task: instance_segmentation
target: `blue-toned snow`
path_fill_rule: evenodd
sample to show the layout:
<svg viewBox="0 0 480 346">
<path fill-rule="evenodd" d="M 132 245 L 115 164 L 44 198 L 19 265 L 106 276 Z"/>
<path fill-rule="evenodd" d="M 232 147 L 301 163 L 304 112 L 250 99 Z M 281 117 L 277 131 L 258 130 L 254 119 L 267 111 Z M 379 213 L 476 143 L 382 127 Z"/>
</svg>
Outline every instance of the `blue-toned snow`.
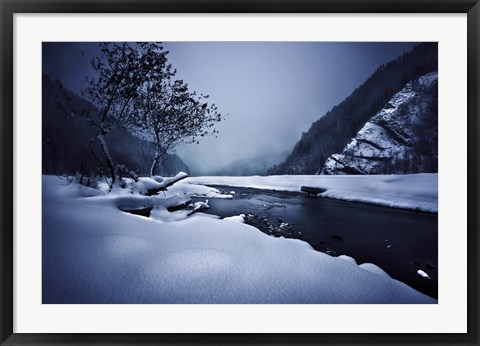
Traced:
<svg viewBox="0 0 480 346">
<path fill-rule="evenodd" d="M 326 190 L 319 196 L 355 202 L 359 202 L 397 208 L 408 209 L 434 213 L 438 213 L 438 173 L 422 173 L 420 174 L 394 175 L 292 175 L 237 177 L 210 176 L 200 177 L 190 177 L 180 183 L 237 186 L 283 191 L 300 191 L 301 186 L 317 187 Z"/>
<path fill-rule="evenodd" d="M 358 266 L 353 259 L 331 257 L 315 250 L 308 244 L 300 240 L 271 237 L 244 223 L 242 215 L 224 220 L 198 213 L 186 218 L 187 213 L 182 211 L 170 213 L 162 205 L 162 197 L 166 201 L 173 197 L 186 198 L 183 194 L 158 195 L 155 208 L 161 211 L 156 220 L 126 213 L 118 209 L 118 203 L 150 203 L 147 197 L 125 193 L 100 194 L 95 190 L 73 184 L 65 185 L 65 181 L 53 176 L 44 176 L 42 181 L 43 233 L 43 303 L 303 303 L 437 303 L 433 299 L 382 273 L 381 269 L 371 264 Z M 194 185 L 183 184 L 193 194 Z M 182 184 L 178 183 L 175 189 L 182 190 Z"/>
</svg>

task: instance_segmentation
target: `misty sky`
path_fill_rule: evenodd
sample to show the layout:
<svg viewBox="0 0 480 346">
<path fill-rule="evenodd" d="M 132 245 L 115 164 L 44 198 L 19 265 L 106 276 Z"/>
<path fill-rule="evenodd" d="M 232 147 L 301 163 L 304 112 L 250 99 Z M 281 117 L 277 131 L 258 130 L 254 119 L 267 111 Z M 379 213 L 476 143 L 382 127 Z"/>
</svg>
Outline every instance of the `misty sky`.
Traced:
<svg viewBox="0 0 480 346">
<path fill-rule="evenodd" d="M 274 155 L 291 149 L 303 132 L 308 130 L 312 122 L 318 119 L 334 106 L 347 97 L 371 75 L 377 67 L 412 49 L 415 43 L 360 43 L 294 42 L 168 42 L 163 45 L 170 52 L 168 56 L 170 62 L 177 70 L 176 78 L 185 80 L 191 89 L 210 96 L 210 101 L 217 105 L 220 112 L 229 116 L 216 127 L 220 132 L 218 138 L 211 137 L 203 139 L 198 146 L 193 144 L 177 148 L 177 152 L 195 173 L 203 173 L 220 168 L 235 160 L 262 155 Z M 43 71 L 53 79 L 60 78 L 66 87 L 78 93 L 85 77 L 92 72 L 88 61 L 99 52 L 97 43 L 43 43 Z"/>
</svg>

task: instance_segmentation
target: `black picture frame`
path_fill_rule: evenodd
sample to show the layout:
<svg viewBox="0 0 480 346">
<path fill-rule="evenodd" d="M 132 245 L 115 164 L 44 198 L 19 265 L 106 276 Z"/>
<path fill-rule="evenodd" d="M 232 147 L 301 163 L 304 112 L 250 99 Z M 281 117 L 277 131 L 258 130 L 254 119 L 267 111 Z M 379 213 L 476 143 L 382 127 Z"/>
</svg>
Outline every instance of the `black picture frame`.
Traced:
<svg viewBox="0 0 480 346">
<path fill-rule="evenodd" d="M 479 0 L 333 0 L 198 0 L 123 0 L 119 1 L 99 0 L 72 1 L 62 0 L 0 0 L 1 22 L 1 68 L 0 83 L 1 122 L 0 191 L 1 195 L 0 216 L 2 227 L 0 234 L 1 248 L 1 306 L 0 340 L 2 345 L 56 345 L 60 344 L 75 345 L 93 344 L 98 345 L 112 344 L 116 345 L 231 344 L 241 345 L 262 344 L 315 344 L 330 345 L 352 344 L 363 345 L 368 344 L 479 345 L 479 264 L 478 257 L 479 243 L 478 230 L 479 162 L 479 116 L 480 82 L 479 29 L 480 7 Z M 332 334 L 114 334 L 25 334 L 13 333 L 13 229 L 13 203 L 14 199 L 13 188 L 14 175 L 13 168 L 14 151 L 13 142 L 13 17 L 15 13 L 230 13 L 458 13 L 467 13 L 468 71 L 468 106 L 468 146 L 467 150 L 468 160 L 468 260 L 468 332 L 464 334 Z"/>
</svg>

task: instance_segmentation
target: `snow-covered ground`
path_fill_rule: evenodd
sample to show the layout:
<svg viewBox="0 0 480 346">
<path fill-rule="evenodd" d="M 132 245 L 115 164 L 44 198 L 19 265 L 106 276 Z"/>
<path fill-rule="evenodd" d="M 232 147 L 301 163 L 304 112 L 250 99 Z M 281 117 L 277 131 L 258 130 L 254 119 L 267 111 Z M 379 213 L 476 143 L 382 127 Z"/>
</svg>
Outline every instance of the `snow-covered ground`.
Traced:
<svg viewBox="0 0 480 346">
<path fill-rule="evenodd" d="M 166 192 L 153 197 L 140 196 L 127 189 L 115 190 L 108 194 L 72 183 L 66 185 L 66 181 L 54 176 L 44 176 L 42 180 L 42 265 L 43 303 L 308 303 L 436 303 L 437 301 L 390 277 L 374 264 L 357 264 L 354 260 L 345 256 L 337 258 L 315 251 L 309 244 L 300 240 L 271 237 L 244 223 L 241 216 L 221 220 L 201 213 L 196 213 L 188 217 L 185 211 L 168 212 L 167 207 L 189 199 L 187 194 L 172 192 L 173 186 Z M 149 218 L 122 212 L 119 206 L 127 208 L 150 207 L 155 216 Z M 175 189 L 198 194 L 197 186 L 177 183 Z M 305 178 L 291 181 L 290 190 L 306 182 Z M 213 197 L 215 191 L 210 188 L 205 194 Z M 281 179 L 272 177 L 268 184 L 273 184 Z M 279 187 L 286 189 L 286 179 Z"/>
<path fill-rule="evenodd" d="M 215 185 L 240 186 L 263 189 L 290 191 L 300 191 L 301 186 L 305 186 L 321 188 L 327 190 L 319 195 L 325 197 L 357 202 L 436 213 L 438 212 L 438 174 L 434 173 L 428 174 L 391 175 L 346 175 L 342 176 L 306 175 L 302 176 L 298 175 L 235 177 L 210 176 L 202 177 L 188 177 L 183 183 Z"/>
</svg>

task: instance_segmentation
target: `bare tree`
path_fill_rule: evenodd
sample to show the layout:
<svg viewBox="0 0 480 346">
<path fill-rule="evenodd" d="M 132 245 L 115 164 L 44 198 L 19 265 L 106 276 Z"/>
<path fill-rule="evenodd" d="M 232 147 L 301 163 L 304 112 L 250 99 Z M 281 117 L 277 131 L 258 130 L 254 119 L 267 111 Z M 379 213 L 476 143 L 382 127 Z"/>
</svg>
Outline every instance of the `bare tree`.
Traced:
<svg viewBox="0 0 480 346">
<path fill-rule="evenodd" d="M 106 137 L 110 131 L 116 127 L 124 128 L 153 144 L 156 152 L 150 170 L 150 175 L 154 175 L 160 159 L 180 143 L 191 143 L 198 142 L 198 137 L 217 133 L 213 126 L 223 118 L 214 104 L 209 105 L 206 101 L 208 97 L 188 90 L 188 85 L 181 80 L 172 81 L 172 77 L 176 74 L 167 58 L 168 51 L 164 51 L 161 43 L 140 42 L 138 43 L 100 43 L 100 54 L 91 60 L 91 65 L 95 73 L 93 77 L 87 77 L 81 95 L 87 102 L 88 107 L 73 107 L 65 112 L 83 119 L 98 129 L 96 139 L 99 143 L 111 178 L 110 188 L 114 185 L 117 175 L 125 175 L 128 171 L 125 166 L 117 167 L 110 153 Z M 69 95 L 65 92 L 65 97 L 68 102 Z"/>
<path fill-rule="evenodd" d="M 91 61 L 91 65 L 97 75 L 93 77 L 87 77 L 85 86 L 82 90 L 82 97 L 95 107 L 96 113 L 90 109 L 84 110 L 78 114 L 98 128 L 97 138 L 100 144 L 110 173 L 111 185 L 115 184 L 116 167 L 110 154 L 105 136 L 116 126 L 128 127 L 127 121 L 135 116 L 137 110 L 134 105 L 138 104 L 137 100 L 142 97 L 148 86 L 164 82 L 173 76 L 174 72 L 166 57 L 168 52 L 164 51 L 160 43 L 138 43 L 134 44 L 124 43 L 100 43 L 101 53 Z"/>
<path fill-rule="evenodd" d="M 214 128 L 215 124 L 223 120 L 223 116 L 218 111 L 216 106 L 207 102 L 208 96 L 188 91 L 188 85 L 182 80 L 176 80 L 172 83 L 162 83 L 158 85 L 153 85 L 145 92 L 144 97 L 137 99 L 140 103 L 137 108 L 139 112 L 128 123 L 147 140 L 152 143 L 155 153 L 150 170 L 150 176 L 153 176 L 160 161 L 167 153 L 171 151 L 180 143 L 198 143 L 199 138 L 209 135 L 215 135 L 219 132 Z"/>
</svg>

